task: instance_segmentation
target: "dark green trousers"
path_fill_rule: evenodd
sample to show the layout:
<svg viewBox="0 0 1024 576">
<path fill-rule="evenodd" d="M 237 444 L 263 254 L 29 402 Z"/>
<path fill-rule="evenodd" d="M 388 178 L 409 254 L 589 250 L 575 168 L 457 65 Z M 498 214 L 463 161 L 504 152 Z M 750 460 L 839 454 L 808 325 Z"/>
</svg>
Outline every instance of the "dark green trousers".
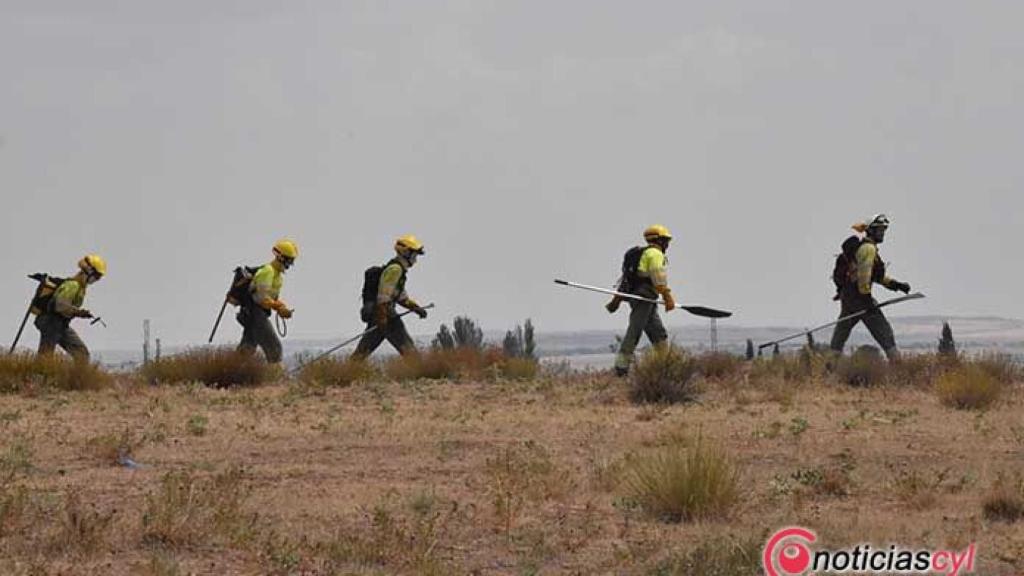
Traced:
<svg viewBox="0 0 1024 576">
<path fill-rule="evenodd" d="M 353 356 L 359 358 L 365 358 L 371 355 L 386 339 L 402 356 L 416 350 L 415 345 L 404 324 L 403 320 L 396 315 L 389 317 L 386 329 L 382 330 L 378 328 L 364 334 L 358 344 Z M 367 323 L 367 331 L 377 324 Z"/>
<path fill-rule="evenodd" d="M 629 323 L 627 330 L 622 340 L 615 362 L 615 367 L 621 370 L 627 370 L 632 362 L 633 356 L 642 334 L 646 334 L 652 345 L 658 345 L 667 340 L 667 331 L 660 317 L 657 304 L 639 301 L 627 301 L 631 308 Z"/>
<path fill-rule="evenodd" d="M 257 347 L 262 349 L 268 363 L 274 364 L 281 362 L 283 353 L 281 343 L 271 323 L 269 315 L 261 308 L 253 308 L 242 306 L 235 319 L 243 326 L 242 338 L 237 348 L 239 352 L 248 353 L 254 353 Z"/>
<path fill-rule="evenodd" d="M 55 313 L 45 313 L 36 317 L 34 324 L 41 334 L 37 354 L 44 355 L 52 354 L 58 345 L 76 360 L 88 361 L 90 357 L 89 350 L 76 332 L 70 325 L 70 319 Z"/>
<path fill-rule="evenodd" d="M 890 359 L 898 358 L 898 351 L 891 325 L 881 310 L 876 308 L 859 317 L 841 322 L 834 327 L 831 343 L 831 350 L 841 354 L 853 328 L 862 321 L 879 345 Z M 841 298 L 841 307 L 840 318 L 874 307 L 874 300 L 869 296 L 865 297 L 859 293 L 851 296 L 844 292 Z"/>
</svg>

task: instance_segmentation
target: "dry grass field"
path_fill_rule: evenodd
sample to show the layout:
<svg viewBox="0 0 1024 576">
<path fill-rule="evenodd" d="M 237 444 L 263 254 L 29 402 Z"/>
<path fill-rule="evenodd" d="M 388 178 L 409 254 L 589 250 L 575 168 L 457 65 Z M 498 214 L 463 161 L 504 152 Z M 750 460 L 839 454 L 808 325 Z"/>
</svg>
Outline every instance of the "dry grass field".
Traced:
<svg viewBox="0 0 1024 576">
<path fill-rule="evenodd" d="M 223 390 L 194 383 L 150 385 L 142 376 L 116 376 L 97 390 L 69 391 L 41 385 L 15 387 L 0 397 L 0 574 L 49 574 L 179 575 L 196 574 L 672 574 L 737 576 L 759 574 L 761 549 L 771 532 L 794 524 L 815 530 L 825 545 L 875 544 L 958 549 L 977 542 L 979 575 L 1024 574 L 1024 419 L 1024 393 L 1015 375 L 936 369 L 933 360 L 912 362 L 884 377 L 853 367 L 826 373 L 813 358 L 747 362 L 707 358 L 694 382 L 695 402 L 638 405 L 632 383 L 602 374 L 540 373 L 522 380 L 495 371 L 467 378 L 419 379 L 371 370 L 346 387 L 291 380 Z M 957 391 L 980 378 L 983 390 Z"/>
</svg>

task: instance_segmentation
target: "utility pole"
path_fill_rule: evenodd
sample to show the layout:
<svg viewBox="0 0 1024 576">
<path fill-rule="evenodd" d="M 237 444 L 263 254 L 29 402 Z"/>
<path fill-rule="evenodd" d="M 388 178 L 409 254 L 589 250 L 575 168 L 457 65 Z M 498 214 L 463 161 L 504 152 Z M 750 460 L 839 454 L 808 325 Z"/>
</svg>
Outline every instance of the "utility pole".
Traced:
<svg viewBox="0 0 1024 576">
<path fill-rule="evenodd" d="M 143 348 L 143 364 L 146 365 L 149 363 L 150 341 L 150 320 L 146 318 L 143 322 L 144 337 Z"/>
<path fill-rule="evenodd" d="M 161 357 L 161 339 L 157 337 L 155 341 L 156 345 L 155 356 L 156 361 L 160 361 Z"/>
<path fill-rule="evenodd" d="M 710 329 L 711 351 L 714 352 L 718 352 L 718 335 L 717 318 L 710 318 Z"/>
</svg>

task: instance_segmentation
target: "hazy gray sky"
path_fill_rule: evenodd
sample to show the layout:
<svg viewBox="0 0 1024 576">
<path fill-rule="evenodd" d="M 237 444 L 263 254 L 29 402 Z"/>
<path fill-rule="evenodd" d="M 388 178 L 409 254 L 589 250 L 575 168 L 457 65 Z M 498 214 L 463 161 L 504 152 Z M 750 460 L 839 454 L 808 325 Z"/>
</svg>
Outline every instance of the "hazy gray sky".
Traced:
<svg viewBox="0 0 1024 576">
<path fill-rule="evenodd" d="M 3 232 L 0 325 L 12 338 L 32 288 L 26 272 L 69 273 L 82 253 L 95 250 L 109 259 L 109 277 L 91 290 L 88 306 L 108 319 L 109 330 L 82 326 L 84 339 L 97 349 L 136 346 L 146 317 L 168 344 L 204 342 L 235 264 L 264 262 L 275 239 L 288 234 L 299 242 L 302 257 L 287 278 L 284 297 L 297 311 L 291 330 L 295 337 L 333 337 L 358 332 L 357 303 L 363 268 L 388 259 L 395 235 L 415 232 L 429 251 L 410 276 L 410 293 L 439 307 L 427 322 L 412 321 L 413 332 L 430 332 L 457 313 L 472 315 L 487 329 L 502 329 L 530 316 L 541 330 L 624 327 L 626 314 L 607 315 L 603 297 L 553 286 L 554 276 L 605 285 L 614 281 L 622 253 L 649 223 L 662 222 L 675 232 L 669 279 L 682 301 L 736 310 L 735 324 L 811 324 L 834 316 L 829 276 L 833 255 L 854 221 L 884 210 L 894 221 L 882 254 L 892 261 L 892 274 L 930 295 L 897 313 L 1022 315 L 1021 295 L 1024 52 L 1024 6 L 1018 2 L 604 2 L 520 2 L 82 1 L 4 0 L 0 6 L 0 227 Z M 239 336 L 231 319 L 219 333 L 225 343 Z M 698 321 L 673 311 L 669 324 Z"/>
</svg>

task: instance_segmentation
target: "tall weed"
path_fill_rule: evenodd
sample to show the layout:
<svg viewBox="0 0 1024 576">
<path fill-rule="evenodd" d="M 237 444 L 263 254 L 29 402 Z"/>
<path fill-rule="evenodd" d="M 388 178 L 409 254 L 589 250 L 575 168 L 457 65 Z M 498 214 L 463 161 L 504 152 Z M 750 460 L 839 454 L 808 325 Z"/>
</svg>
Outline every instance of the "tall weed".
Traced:
<svg viewBox="0 0 1024 576">
<path fill-rule="evenodd" d="M 28 353 L 0 354 L 0 392 L 11 393 L 41 389 L 53 389 L 70 391 L 83 390 L 99 390 L 110 386 L 113 381 L 113 377 L 97 365 L 75 360 L 61 355 L 39 356 Z"/>
<path fill-rule="evenodd" d="M 695 400 L 699 393 L 696 378 L 699 368 L 698 362 L 680 348 L 671 345 L 661 348 L 653 348 L 644 353 L 633 369 L 630 384 L 630 398 L 637 403 L 681 403 Z"/>
<path fill-rule="evenodd" d="M 672 444 L 626 458 L 623 469 L 623 480 L 630 498 L 650 515 L 669 522 L 717 519 L 727 516 L 739 499 L 739 475 L 733 460 L 724 450 L 701 437 L 697 437 L 692 442 Z"/>
<path fill-rule="evenodd" d="M 241 353 L 230 349 L 192 350 L 154 361 L 141 368 L 141 374 L 149 382 L 155 384 L 166 384 L 198 382 L 211 386 L 219 387 L 259 385 L 269 381 L 278 375 L 278 369 L 265 363 L 257 355 Z"/>
</svg>

